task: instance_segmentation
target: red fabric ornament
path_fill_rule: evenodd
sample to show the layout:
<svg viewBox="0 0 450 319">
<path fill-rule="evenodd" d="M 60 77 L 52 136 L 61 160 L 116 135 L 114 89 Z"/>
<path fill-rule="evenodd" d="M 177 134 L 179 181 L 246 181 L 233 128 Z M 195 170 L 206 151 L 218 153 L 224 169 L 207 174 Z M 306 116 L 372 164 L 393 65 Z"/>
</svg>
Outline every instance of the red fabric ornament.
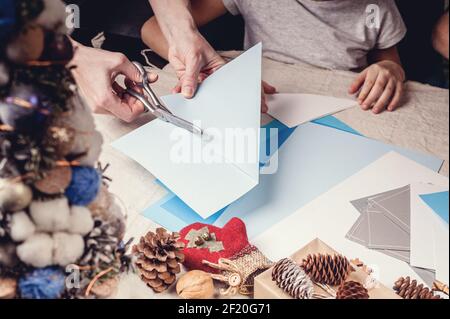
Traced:
<svg viewBox="0 0 450 319">
<path fill-rule="evenodd" d="M 243 221 L 237 218 L 233 218 L 222 228 L 215 227 L 215 226 L 198 223 L 193 224 L 181 230 L 181 240 L 186 244 L 183 252 L 185 255 L 185 260 L 184 264 L 188 269 L 202 270 L 206 272 L 218 272 L 203 264 L 203 259 L 212 263 L 217 263 L 220 258 L 233 259 L 243 252 L 248 250 L 252 247 L 248 239 L 246 228 L 246 226 Z M 207 227 L 210 235 L 215 234 L 215 240 L 218 242 L 222 242 L 224 249 L 218 252 L 211 252 L 209 248 L 204 248 L 194 247 L 188 248 L 189 240 L 185 238 L 191 230 L 198 231 L 206 227 Z"/>
</svg>

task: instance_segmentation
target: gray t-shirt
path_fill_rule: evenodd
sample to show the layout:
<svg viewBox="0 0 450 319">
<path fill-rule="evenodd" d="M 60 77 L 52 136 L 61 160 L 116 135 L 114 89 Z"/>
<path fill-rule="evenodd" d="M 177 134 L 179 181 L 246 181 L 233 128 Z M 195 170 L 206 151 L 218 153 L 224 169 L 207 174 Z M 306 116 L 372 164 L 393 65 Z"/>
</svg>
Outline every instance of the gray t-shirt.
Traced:
<svg viewBox="0 0 450 319">
<path fill-rule="evenodd" d="M 324 68 L 344 70 L 360 70 L 368 65 L 368 53 L 375 49 L 385 49 L 395 46 L 406 35 L 406 28 L 399 12 L 393 0 L 327 0 L 323 1 L 311 0 L 222 0 L 228 11 L 235 15 L 242 14 L 245 20 L 246 28 L 245 45 L 246 49 L 262 41 L 265 56 L 286 63 L 292 63 L 301 62 Z"/>
</svg>

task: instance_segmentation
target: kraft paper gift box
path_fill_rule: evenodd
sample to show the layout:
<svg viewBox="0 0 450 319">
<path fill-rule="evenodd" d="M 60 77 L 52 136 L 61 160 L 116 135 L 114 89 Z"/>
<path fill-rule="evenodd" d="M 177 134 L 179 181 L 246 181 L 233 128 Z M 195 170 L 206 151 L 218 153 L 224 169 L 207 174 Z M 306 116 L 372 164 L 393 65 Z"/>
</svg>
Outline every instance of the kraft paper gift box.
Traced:
<svg viewBox="0 0 450 319">
<path fill-rule="evenodd" d="M 272 267 L 260 275 L 255 278 L 254 295 L 254 299 L 292 299 L 289 295 L 279 288 L 273 280 L 272 282 Z M 340 254 L 319 239 L 315 239 L 307 245 L 295 253 L 291 258 L 293 260 L 298 264 L 310 254 L 315 254 L 319 253 L 326 254 Z M 376 288 L 369 290 L 370 299 L 401 299 L 394 291 L 379 283 Z M 346 281 L 356 281 L 364 284 L 365 281 L 368 276 L 361 268 L 357 268 L 354 265 L 355 271 L 350 273 Z M 315 285 L 315 292 L 325 295 L 329 295 L 323 290 Z M 337 287 L 331 287 L 336 290 L 337 290 Z"/>
</svg>

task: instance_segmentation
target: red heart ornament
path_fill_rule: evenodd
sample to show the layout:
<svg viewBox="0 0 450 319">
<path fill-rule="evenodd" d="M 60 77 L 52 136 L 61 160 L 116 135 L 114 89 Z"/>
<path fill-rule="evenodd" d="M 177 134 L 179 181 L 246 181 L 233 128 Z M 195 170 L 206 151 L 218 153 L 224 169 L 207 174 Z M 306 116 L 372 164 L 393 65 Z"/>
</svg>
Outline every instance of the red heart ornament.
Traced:
<svg viewBox="0 0 450 319">
<path fill-rule="evenodd" d="M 180 233 L 181 239 L 185 244 L 183 252 L 185 255 L 185 260 L 184 264 L 187 268 L 195 270 L 202 270 L 208 272 L 218 272 L 203 264 L 203 259 L 212 263 L 217 263 L 220 258 L 232 259 L 240 254 L 239 253 L 250 246 L 245 225 L 243 221 L 238 218 L 232 218 L 222 229 L 215 226 L 198 223 L 193 224 L 182 229 Z M 193 230 L 197 231 L 207 227 L 209 231 L 209 234 L 215 234 L 217 242 L 222 242 L 224 249 L 218 252 L 210 252 L 210 249 L 197 247 L 187 248 L 189 241 L 186 237 L 192 229 Z"/>
</svg>

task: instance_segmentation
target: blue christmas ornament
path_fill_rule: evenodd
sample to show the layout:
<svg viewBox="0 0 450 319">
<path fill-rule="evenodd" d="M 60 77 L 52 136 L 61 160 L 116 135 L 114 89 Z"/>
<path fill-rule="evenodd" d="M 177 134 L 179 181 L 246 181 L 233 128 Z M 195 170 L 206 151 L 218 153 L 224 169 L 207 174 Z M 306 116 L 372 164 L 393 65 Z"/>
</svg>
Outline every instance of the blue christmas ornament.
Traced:
<svg viewBox="0 0 450 319">
<path fill-rule="evenodd" d="M 2 40 L 8 36 L 14 29 L 14 27 L 16 23 L 16 7 L 15 0 L 1 0 L 0 11 L 0 40 Z"/>
<path fill-rule="evenodd" d="M 71 205 L 82 206 L 86 206 L 90 204 L 96 197 L 98 193 L 101 183 L 101 179 L 100 175 L 97 170 L 91 167 L 72 167 L 72 179 L 70 184 L 68 188 L 66 189 L 65 194 L 69 201 Z"/>
<path fill-rule="evenodd" d="M 61 297 L 65 289 L 65 275 L 61 268 L 53 267 L 36 269 L 22 276 L 19 280 L 18 285 L 21 297 L 24 299 L 57 299 Z"/>
</svg>

